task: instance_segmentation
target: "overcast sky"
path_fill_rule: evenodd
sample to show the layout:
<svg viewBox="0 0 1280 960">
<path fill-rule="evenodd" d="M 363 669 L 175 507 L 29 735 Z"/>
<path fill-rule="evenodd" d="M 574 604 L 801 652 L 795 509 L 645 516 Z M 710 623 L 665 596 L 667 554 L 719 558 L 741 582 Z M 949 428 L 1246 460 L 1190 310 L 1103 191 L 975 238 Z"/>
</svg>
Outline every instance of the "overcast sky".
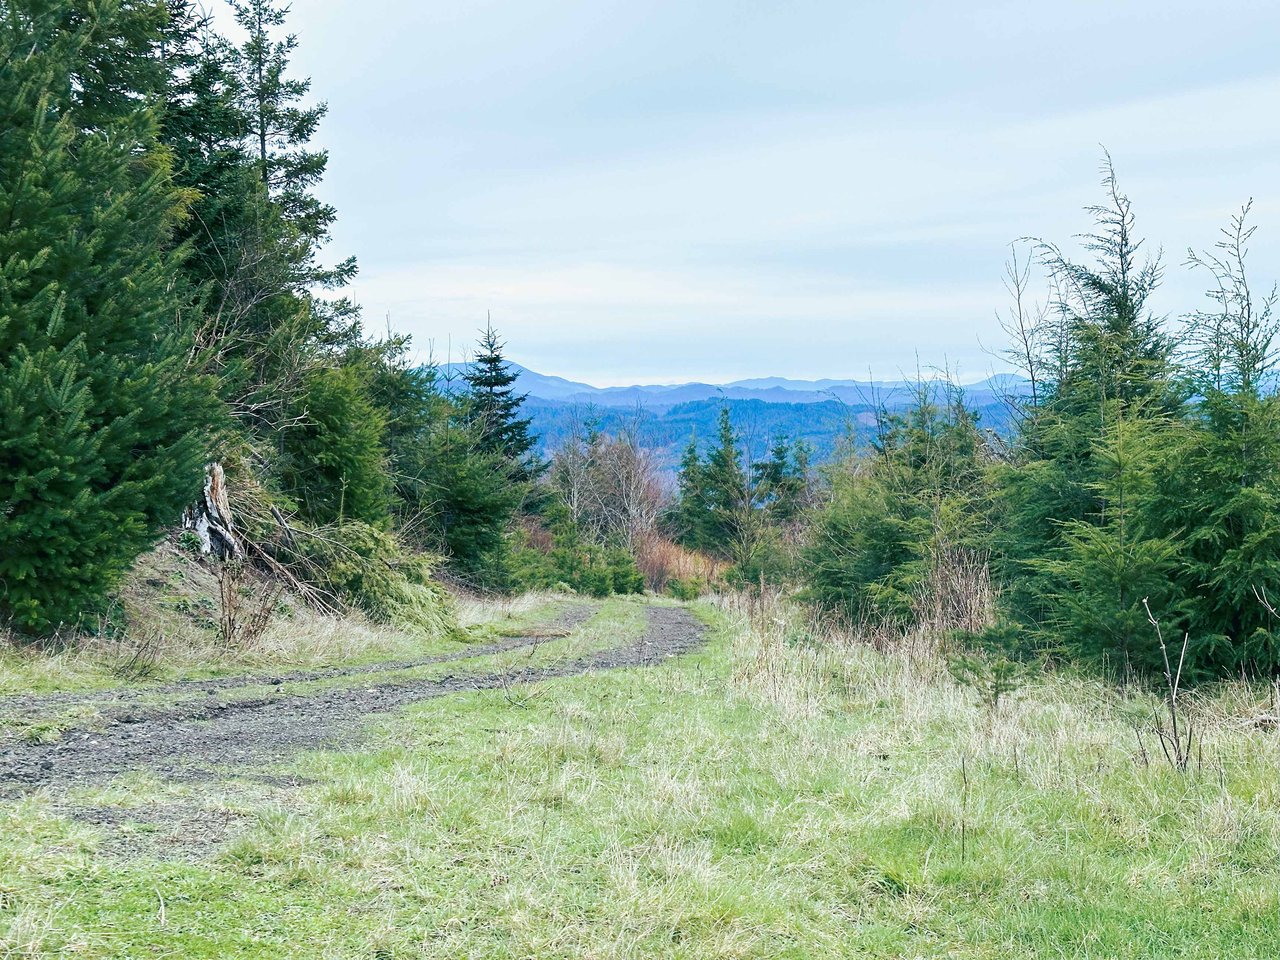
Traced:
<svg viewBox="0 0 1280 960">
<path fill-rule="evenodd" d="M 1100 143 L 1109 149 L 1150 244 L 1164 247 L 1171 274 L 1160 307 L 1174 314 L 1197 304 L 1198 281 L 1180 268 L 1188 246 L 1207 247 L 1234 208 L 1255 197 L 1254 274 L 1268 285 L 1280 272 L 1280 9 L 1275 2 L 961 2 L 540 0 L 295 0 L 291 23 L 301 42 L 295 63 L 331 107 L 319 138 L 332 155 L 323 195 L 340 210 L 332 255 L 357 254 L 362 272 L 354 290 L 369 323 L 411 333 L 419 349 L 459 353 L 490 311 L 514 358 L 536 369 L 600 384 L 732 379 L 750 376 L 849 377 L 949 364 L 969 380 L 1001 367 L 989 354 L 1002 344 L 993 313 L 1005 303 L 1000 278 L 1010 241 L 1032 234 L 1065 242 L 1089 225 L 1080 208 L 1099 199 Z"/>
</svg>

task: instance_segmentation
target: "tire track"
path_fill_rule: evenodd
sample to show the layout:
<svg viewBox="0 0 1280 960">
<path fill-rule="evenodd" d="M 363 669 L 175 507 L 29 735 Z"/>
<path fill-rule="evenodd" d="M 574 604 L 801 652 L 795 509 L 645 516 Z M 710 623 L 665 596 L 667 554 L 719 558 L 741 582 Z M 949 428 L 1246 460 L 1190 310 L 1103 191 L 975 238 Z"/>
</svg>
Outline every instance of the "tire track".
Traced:
<svg viewBox="0 0 1280 960">
<path fill-rule="evenodd" d="M 346 677 L 357 678 L 491 655 L 531 646 L 564 636 L 591 618 L 597 610 L 592 604 L 576 604 L 547 622 L 531 627 L 527 632 L 506 637 L 490 643 L 472 645 L 461 650 L 426 657 L 316 670 L 241 675 L 233 677 L 185 680 L 88 692 L 71 691 L 41 695 L 20 695 L 0 698 L 0 719 L 37 720 L 51 709 L 127 706 L 158 695 L 207 693 L 240 689 L 247 687 L 307 682 Z M 108 721 L 121 719 L 122 713 L 106 715 Z"/>
<path fill-rule="evenodd" d="M 370 717 L 443 695 L 503 687 L 618 668 L 653 665 L 701 646 L 705 627 L 683 607 L 646 607 L 646 629 L 639 641 L 548 665 L 470 676 L 410 680 L 377 686 L 329 688 L 315 693 L 285 696 L 279 693 L 251 700 L 202 704 L 190 711 L 147 716 L 100 731 L 79 731 L 54 744 L 16 744 L 0 751 L 0 793 L 21 794 L 44 788 L 59 790 L 103 785 L 119 774 L 143 770 L 168 780 L 212 780 L 287 758 L 298 751 L 358 743 Z"/>
</svg>

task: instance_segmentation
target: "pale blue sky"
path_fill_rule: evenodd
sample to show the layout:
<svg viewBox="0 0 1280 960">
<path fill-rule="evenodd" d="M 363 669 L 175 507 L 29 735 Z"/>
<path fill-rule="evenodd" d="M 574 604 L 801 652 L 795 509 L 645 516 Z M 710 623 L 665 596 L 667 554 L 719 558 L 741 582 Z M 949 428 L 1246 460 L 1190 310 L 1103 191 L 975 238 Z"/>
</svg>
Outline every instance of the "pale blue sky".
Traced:
<svg viewBox="0 0 1280 960">
<path fill-rule="evenodd" d="M 518 360 L 541 371 L 602 384 L 779 375 L 801 377 L 893 376 L 907 368 L 948 363 L 972 379 L 998 366 L 983 348 L 1001 345 L 993 313 L 1005 304 L 1000 279 L 1010 240 L 1032 234 L 1065 241 L 1089 225 L 1079 208 L 1098 199 L 1099 143 L 1108 146 L 1148 238 L 1165 249 L 1171 275 L 1160 307 L 1173 313 L 1197 304 L 1198 281 L 1179 268 L 1188 245 L 1207 247 L 1230 212 L 1255 197 L 1254 273 L 1269 284 L 1280 272 L 1280 9 L 1275 2 L 818 2 L 553 2 L 549 0 L 295 0 L 292 23 L 302 42 L 296 61 L 332 109 L 320 136 L 333 155 L 323 194 L 340 209 L 333 254 L 357 254 L 363 271 L 354 289 L 370 324 L 390 323 L 440 354 L 469 342 L 489 310 Z"/>
</svg>

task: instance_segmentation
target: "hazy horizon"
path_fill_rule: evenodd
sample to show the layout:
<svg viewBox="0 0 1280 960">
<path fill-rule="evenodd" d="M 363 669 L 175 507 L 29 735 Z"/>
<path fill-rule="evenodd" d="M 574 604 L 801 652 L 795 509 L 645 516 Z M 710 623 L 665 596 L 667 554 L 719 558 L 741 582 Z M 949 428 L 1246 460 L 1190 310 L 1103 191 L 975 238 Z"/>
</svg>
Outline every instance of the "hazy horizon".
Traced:
<svg viewBox="0 0 1280 960">
<path fill-rule="evenodd" d="M 385 0 L 360 5 L 313 0 L 295 5 L 289 24 L 301 39 L 294 63 L 331 107 L 317 141 L 332 153 L 321 195 L 339 208 L 331 258 L 358 255 L 362 273 L 350 293 L 365 306 L 367 325 L 411 333 L 420 355 L 461 354 L 489 313 L 514 354 L 536 370 L 594 383 L 729 381 L 753 376 L 895 378 L 904 370 L 947 366 L 970 380 L 1001 368 L 995 311 L 1006 304 L 1000 278 L 1010 242 L 1032 234 L 1065 243 L 1090 225 L 1082 208 L 1101 199 L 1098 169 L 1105 143 L 1150 244 L 1165 246 L 1169 280 L 1154 306 L 1172 314 L 1198 306 L 1203 283 L 1180 268 L 1187 247 L 1208 248 L 1229 215 L 1254 196 L 1257 281 L 1269 285 L 1280 250 L 1280 133 L 1270 121 L 1280 100 L 1280 73 L 1270 49 L 1280 30 L 1280 7 L 1255 3 L 1083 2 L 1052 9 L 997 2 L 885 4 L 808 2 L 787 5 L 563 2 L 424 4 Z"/>
<path fill-rule="evenodd" d="M 710 380 L 703 378 L 681 379 L 630 379 L 622 378 L 604 383 L 598 378 L 558 372 L 533 366 L 515 353 L 506 353 L 509 362 L 538 375 L 557 378 L 599 389 L 619 387 L 674 387 L 698 384 L 709 386 L 729 386 L 752 380 L 783 379 L 794 382 L 842 381 L 875 382 L 912 382 L 920 376 L 927 380 L 944 376 L 946 372 L 938 369 L 904 370 L 890 376 L 860 376 L 856 374 L 840 377 L 795 376 L 788 377 L 767 373 L 755 374 Z M 953 376 L 948 378 L 960 385 L 970 385 L 990 379 L 993 373 Z M 449 362 L 440 357 L 430 357 L 431 361 L 441 366 Z M 466 364 L 465 359 L 455 358 L 453 364 Z M 1012 371 L 995 371 L 1006 375 Z"/>
</svg>

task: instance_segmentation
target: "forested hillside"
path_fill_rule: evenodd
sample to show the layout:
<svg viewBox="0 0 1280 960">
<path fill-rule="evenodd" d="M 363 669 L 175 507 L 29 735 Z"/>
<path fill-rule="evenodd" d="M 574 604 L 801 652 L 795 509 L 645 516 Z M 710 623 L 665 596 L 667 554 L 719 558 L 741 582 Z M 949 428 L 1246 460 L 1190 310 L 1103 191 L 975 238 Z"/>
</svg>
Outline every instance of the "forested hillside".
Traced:
<svg viewBox="0 0 1280 960">
<path fill-rule="evenodd" d="M 1248 206 L 1228 223 L 1218 244 L 1186 261 L 1210 292 L 1175 318 L 1156 317 L 1147 304 L 1167 265 L 1143 251 L 1131 206 L 1107 160 L 1102 197 L 1080 255 L 1047 240 L 1028 244 L 1009 269 L 1008 359 L 1019 372 L 962 390 L 943 377 L 904 383 L 745 381 L 724 386 L 593 388 L 514 367 L 491 325 L 466 364 L 441 370 L 412 366 L 406 337 L 370 338 L 344 289 L 356 274 L 356 259 L 327 249 L 337 212 L 314 194 L 331 158 L 311 144 L 327 110 L 291 70 L 287 8 L 271 0 L 234 3 L 235 40 L 217 33 L 194 3 L 21 0 L 3 7 L 3 274 L 0 278 L 0 397 L 4 401 L 0 616 L 21 637 L 129 628 L 107 615 L 135 560 L 162 537 L 184 529 L 224 579 L 248 568 L 321 610 L 360 610 L 373 619 L 443 624 L 446 604 L 431 572 L 491 590 L 562 586 L 599 594 L 647 589 L 687 594 L 726 584 L 790 584 L 828 614 L 905 625 L 922 616 L 957 624 L 1008 660 L 1071 654 L 1124 670 L 1164 670 L 1154 631 L 1185 647 L 1189 676 L 1269 672 L 1280 666 L 1271 600 L 1280 566 L 1280 462 L 1273 374 L 1274 295 L 1247 278 Z M 526 398 L 522 376 L 544 395 Z"/>
<path fill-rule="evenodd" d="M 475 177 L 468 203 L 431 195 L 432 223 L 376 176 L 342 201 L 400 215 L 381 280 L 429 303 L 410 321 L 474 327 L 475 345 L 461 363 L 423 366 L 409 335 L 361 316 L 356 251 L 343 249 L 323 181 L 347 159 L 323 148 L 329 108 L 300 70 L 295 21 L 401 32 L 404 23 L 376 7 L 231 0 L 212 17 L 197 0 L 0 0 L 0 957 L 670 957 L 1270 958 L 1280 942 L 1280 386 L 1275 262 L 1257 262 L 1252 200 L 1207 229 L 1201 200 L 1149 223 L 1203 235 L 1144 238 L 1141 201 L 1176 164 L 1162 142 L 1142 143 L 1133 202 L 1104 151 L 1099 186 L 1086 168 L 1068 176 L 1097 199 L 1036 236 L 983 248 L 973 225 L 910 212 L 972 187 L 982 202 L 1045 213 L 1007 183 L 1011 126 L 973 142 L 982 175 L 946 180 L 961 152 L 902 123 L 919 93 L 827 110 L 828 89 L 803 91 L 811 67 L 858 65 L 893 38 L 917 81 L 922 33 L 950 56 L 976 56 L 928 18 L 887 5 L 740 5 L 731 20 L 703 5 L 432 5 L 419 23 L 471 42 L 451 51 L 428 29 L 368 102 L 379 162 L 412 158 L 415 191 L 442 190 L 415 167 L 434 149 Z M 512 364 L 511 352 L 587 364 L 613 322 L 658 356 L 704 343 L 679 369 L 734 370 L 782 344 L 737 337 L 738 312 L 698 342 L 700 311 L 739 310 L 745 330 L 796 328 L 794 352 L 827 370 L 859 369 L 863 358 L 830 356 L 832 324 L 864 324 L 944 254 L 990 252 L 1004 373 L 964 386 L 946 369 L 896 381 L 760 379 L 598 388 Z M 428 63 L 462 96 L 465 60 L 506 32 L 508 58 L 485 62 L 507 120 L 461 146 L 447 131 L 414 141 L 409 106 Z M 827 135 L 858 107 L 859 125 L 892 116 L 881 144 L 924 200 L 839 165 L 849 143 Z M 749 126 L 722 96 L 740 83 L 767 92 L 764 112 L 804 138 L 723 150 Z M 1198 29 L 1185 49 L 1073 7 L 1067 25 L 1149 46 L 1160 65 L 1212 45 Z M 975 72 L 1001 68 L 1022 20 L 991 4 L 963 14 L 1005 44 Z M 685 178 L 733 208 L 698 244 Z M 770 73 L 732 55 L 738 28 L 763 15 Z M 893 218 L 836 215 L 860 177 Z M 1068 64 L 1124 88 L 1129 48 L 1096 71 L 1098 45 Z M 433 234 L 440 222 L 470 218 L 489 259 Z M 656 69 L 701 16 L 691 73 Z M 565 115 L 608 148 L 582 154 L 547 121 Z M 540 109 L 523 76 L 538 57 L 557 67 Z M 695 129 L 726 141 L 685 154 L 662 152 Z M 927 107 L 954 122 L 951 67 Z M 892 315 L 964 303 L 930 290 Z M 555 228 L 575 233 L 555 258 L 541 248 Z M 593 234 L 595 197 L 621 204 Z M 994 74 L 1005 124 L 1013 77 Z M 1116 116 L 1174 109 L 1126 99 Z M 479 146 L 502 145 L 502 167 L 484 167 Z M 973 304 L 940 321 L 968 332 Z M 665 175 L 661 204 L 635 185 Z M 485 313 L 495 289 L 521 308 Z M 907 359 L 932 342 L 891 344 Z M 830 32 L 840 56 L 813 55 Z M 715 110 L 692 109 L 705 83 Z M 1217 87 L 1195 103 L 1219 113 Z M 868 73 L 858 96 L 887 87 Z"/>
<path fill-rule="evenodd" d="M 526 408 L 540 452 L 549 456 L 589 420 L 605 433 L 636 431 L 642 443 L 653 450 L 664 473 L 674 473 L 686 444 L 695 438 L 706 447 L 714 438 L 721 409 L 726 407 L 749 460 L 764 458 L 774 438 L 780 435 L 805 441 L 818 465 L 843 451 L 865 446 L 873 436 L 880 415 L 908 410 L 916 400 L 918 383 L 909 381 L 863 381 L 849 380 L 793 381 L 771 378 L 722 384 L 692 384 L 600 388 L 538 373 L 511 362 L 515 390 L 528 396 Z M 1002 374 L 964 387 L 965 400 L 984 429 L 1007 437 L 1018 401 L 1024 400 L 1030 384 L 1023 377 Z M 463 374 L 466 364 L 445 364 L 437 372 L 442 380 Z M 927 376 L 942 382 L 941 373 Z"/>
</svg>

